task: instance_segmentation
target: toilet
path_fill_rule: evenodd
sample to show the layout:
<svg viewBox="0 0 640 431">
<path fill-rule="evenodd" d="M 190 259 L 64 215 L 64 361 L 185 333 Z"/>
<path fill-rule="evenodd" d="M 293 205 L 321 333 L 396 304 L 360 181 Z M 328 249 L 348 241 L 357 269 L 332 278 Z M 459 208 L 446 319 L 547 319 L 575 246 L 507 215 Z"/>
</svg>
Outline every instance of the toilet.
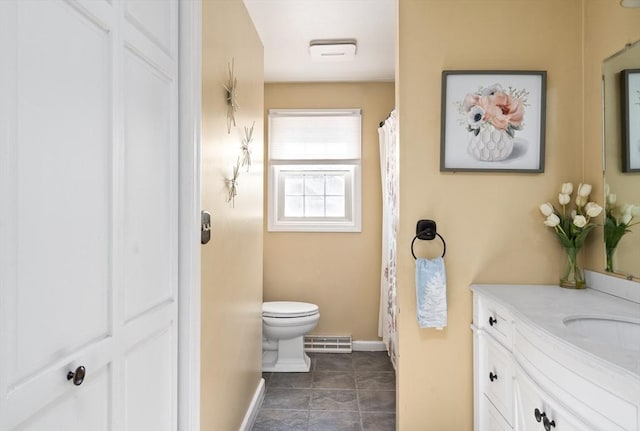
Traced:
<svg viewBox="0 0 640 431">
<path fill-rule="evenodd" d="M 304 351 L 304 336 L 315 328 L 320 317 L 318 305 L 301 302 L 275 301 L 273 302 L 264 302 L 262 315 L 263 323 L 263 372 L 308 372 L 310 368 L 310 359 Z"/>
</svg>

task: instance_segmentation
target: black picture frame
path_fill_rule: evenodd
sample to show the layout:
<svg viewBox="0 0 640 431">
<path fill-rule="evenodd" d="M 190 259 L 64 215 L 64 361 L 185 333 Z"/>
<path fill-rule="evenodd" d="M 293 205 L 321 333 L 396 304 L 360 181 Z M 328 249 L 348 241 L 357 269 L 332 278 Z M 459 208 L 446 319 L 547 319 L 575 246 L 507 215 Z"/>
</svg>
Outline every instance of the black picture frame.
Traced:
<svg viewBox="0 0 640 431">
<path fill-rule="evenodd" d="M 622 129 L 622 147 L 621 151 L 622 161 L 622 165 L 621 169 L 623 173 L 640 173 L 640 69 L 627 69 L 621 71 L 621 96 L 622 106 L 621 111 Z"/>
<path fill-rule="evenodd" d="M 440 171 L 469 172 L 544 173 L 545 155 L 546 71 L 444 70 L 442 74 Z"/>
</svg>

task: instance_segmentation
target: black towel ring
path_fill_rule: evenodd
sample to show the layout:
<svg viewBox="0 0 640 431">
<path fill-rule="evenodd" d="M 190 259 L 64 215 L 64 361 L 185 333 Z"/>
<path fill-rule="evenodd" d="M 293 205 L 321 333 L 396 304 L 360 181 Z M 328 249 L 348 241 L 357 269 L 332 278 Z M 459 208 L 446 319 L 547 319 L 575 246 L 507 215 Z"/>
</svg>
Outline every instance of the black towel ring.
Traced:
<svg viewBox="0 0 640 431">
<path fill-rule="evenodd" d="M 436 226 L 435 221 L 431 220 L 418 220 L 416 228 L 416 234 L 411 243 L 411 252 L 415 261 L 417 258 L 414 252 L 414 244 L 417 239 L 426 240 L 433 240 L 437 236 L 440 238 L 443 244 L 443 252 L 441 257 L 445 258 L 444 257 L 446 253 L 446 243 L 444 239 L 436 230 Z"/>
</svg>

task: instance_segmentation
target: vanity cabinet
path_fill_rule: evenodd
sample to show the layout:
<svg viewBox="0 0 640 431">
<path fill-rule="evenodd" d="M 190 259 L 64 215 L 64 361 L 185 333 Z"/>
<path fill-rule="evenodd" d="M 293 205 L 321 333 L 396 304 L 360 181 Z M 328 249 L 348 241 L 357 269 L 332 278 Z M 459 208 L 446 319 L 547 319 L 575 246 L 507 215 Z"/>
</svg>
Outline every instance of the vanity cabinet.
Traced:
<svg viewBox="0 0 640 431">
<path fill-rule="evenodd" d="M 571 291 L 554 286 L 520 286 L 474 285 L 473 339 L 474 343 L 474 430 L 480 431 L 640 431 L 640 349 L 623 345 L 617 355 L 615 345 L 605 346 L 583 334 L 576 334 L 565 324 L 574 316 L 588 316 L 590 312 L 604 314 L 617 312 L 615 298 L 600 293 Z M 640 304 L 623 304 L 619 309 L 631 319 L 636 318 L 640 325 Z M 599 307 L 598 301 L 604 301 L 604 308 Z"/>
</svg>

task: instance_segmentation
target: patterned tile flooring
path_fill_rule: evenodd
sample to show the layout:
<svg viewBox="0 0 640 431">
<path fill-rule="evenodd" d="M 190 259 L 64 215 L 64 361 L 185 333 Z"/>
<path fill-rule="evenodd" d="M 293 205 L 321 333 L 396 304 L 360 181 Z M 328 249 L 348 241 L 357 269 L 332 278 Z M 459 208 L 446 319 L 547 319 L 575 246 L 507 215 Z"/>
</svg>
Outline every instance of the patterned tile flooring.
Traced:
<svg viewBox="0 0 640 431">
<path fill-rule="evenodd" d="M 312 361 L 310 373 L 265 373 L 266 391 L 264 400 L 251 431 L 395 431 L 395 373 L 386 352 L 355 352 L 351 354 L 309 353 Z"/>
</svg>

